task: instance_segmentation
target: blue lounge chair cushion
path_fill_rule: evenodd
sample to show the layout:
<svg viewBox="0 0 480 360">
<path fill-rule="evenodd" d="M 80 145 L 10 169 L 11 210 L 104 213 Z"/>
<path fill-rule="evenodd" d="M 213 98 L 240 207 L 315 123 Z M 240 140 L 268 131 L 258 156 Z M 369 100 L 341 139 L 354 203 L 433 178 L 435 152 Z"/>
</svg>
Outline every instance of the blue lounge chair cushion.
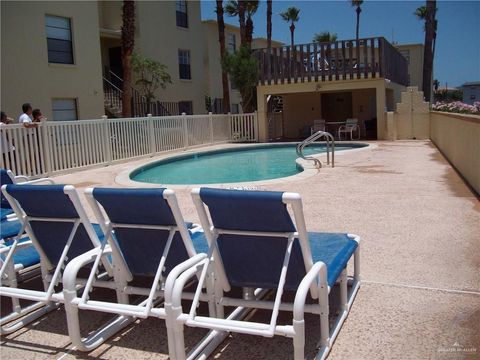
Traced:
<svg viewBox="0 0 480 360">
<path fill-rule="evenodd" d="M 73 204 L 64 192 L 64 185 L 20 185 L 12 184 L 7 186 L 7 192 L 19 202 L 22 208 L 29 217 L 60 218 L 68 218 L 72 219 L 80 217 L 79 216 Z"/>
<path fill-rule="evenodd" d="M 163 197 L 164 188 L 148 189 L 127 189 L 105 188 L 95 188 L 93 191 L 93 196 L 104 208 L 108 214 L 109 219 L 114 223 L 135 224 L 172 226 L 176 224 L 173 214 L 167 202 Z"/>
<path fill-rule="evenodd" d="M 283 192 L 275 192 L 243 191 L 221 189 L 201 188 L 200 193 L 201 200 L 208 206 L 212 219 L 213 225 L 217 228 L 229 230 L 293 232 L 296 231 L 295 227 L 287 210 L 286 206 L 282 201 Z"/>
<path fill-rule="evenodd" d="M 15 219 L 16 220 L 5 220 L 1 221 L 0 226 L 0 235 L 1 239 L 5 239 L 17 236 L 21 229 L 21 225 L 20 221 Z"/>
<path fill-rule="evenodd" d="M 228 235 L 220 235 L 217 242 L 228 279 L 231 285 L 239 287 L 246 287 L 277 288 L 287 243 L 287 238 Z M 309 240 L 314 263 L 320 261 L 324 262 L 327 267 L 328 285 L 332 287 L 338 277 L 359 244 L 345 234 L 327 233 L 309 233 Z M 296 290 L 305 275 L 305 267 L 299 241 L 295 240 L 289 262 L 285 286 L 285 290 Z"/>
<path fill-rule="evenodd" d="M 1 207 L 0 210 L 0 219 L 2 220 L 6 219 L 7 216 L 13 213 L 13 210 L 10 208 Z"/>
<path fill-rule="evenodd" d="M 114 227 L 115 240 L 120 249 L 129 269 L 133 275 L 146 276 L 154 276 L 157 269 L 169 235 L 169 230 L 141 228 L 135 225 L 176 226 L 175 219 L 168 203 L 163 197 L 164 188 L 148 189 L 127 189 L 105 188 L 96 188 L 92 191 L 94 197 L 103 207 L 112 223 L 130 225 L 126 227 Z M 180 233 L 178 231 L 174 236 L 167 256 L 164 273 L 165 277 L 175 266 L 189 258 Z M 192 223 L 186 223 L 187 228 L 191 227 Z"/>
<path fill-rule="evenodd" d="M 30 246 L 19 248 L 14 252 L 13 258 L 14 264 L 21 264 L 25 268 L 38 264 L 40 261 L 40 256 L 32 244 Z M 24 238 L 20 240 L 20 244 L 21 243 L 29 240 L 29 238 Z"/>
</svg>

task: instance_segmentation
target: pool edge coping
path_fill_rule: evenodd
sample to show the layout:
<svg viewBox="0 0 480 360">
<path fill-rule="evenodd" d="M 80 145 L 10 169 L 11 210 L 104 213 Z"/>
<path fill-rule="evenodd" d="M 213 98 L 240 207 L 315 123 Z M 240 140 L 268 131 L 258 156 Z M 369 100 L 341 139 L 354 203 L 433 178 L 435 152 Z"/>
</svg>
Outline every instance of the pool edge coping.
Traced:
<svg viewBox="0 0 480 360">
<path fill-rule="evenodd" d="M 244 182 L 226 183 L 198 184 L 157 184 L 135 181 L 130 178 L 130 174 L 134 172 L 135 170 L 152 164 L 164 160 L 181 155 L 183 155 L 242 147 L 249 148 L 265 146 L 265 145 L 280 144 L 277 146 L 292 144 L 298 144 L 298 142 L 285 142 L 283 143 L 256 143 L 252 144 L 224 143 L 200 148 L 196 147 L 191 149 L 175 151 L 157 155 L 134 167 L 120 172 L 115 178 L 115 183 L 123 186 L 134 187 L 146 187 L 150 188 L 167 187 L 173 189 L 191 189 L 201 187 L 229 188 L 240 187 L 265 186 L 302 180 L 313 176 L 319 173 L 322 169 L 331 168 L 331 166 L 326 164 L 326 153 L 311 156 L 322 160 L 323 166 L 321 170 L 309 164 L 309 162 L 300 158 L 295 159 L 296 163 L 302 167 L 303 171 L 297 174 L 285 177 L 265 180 L 260 180 Z M 375 149 L 379 145 L 366 141 L 343 141 L 336 145 L 345 144 L 357 144 L 360 142 L 368 145 L 364 147 L 355 148 L 345 151 L 340 151 L 335 153 L 335 157 L 362 151 Z"/>
</svg>

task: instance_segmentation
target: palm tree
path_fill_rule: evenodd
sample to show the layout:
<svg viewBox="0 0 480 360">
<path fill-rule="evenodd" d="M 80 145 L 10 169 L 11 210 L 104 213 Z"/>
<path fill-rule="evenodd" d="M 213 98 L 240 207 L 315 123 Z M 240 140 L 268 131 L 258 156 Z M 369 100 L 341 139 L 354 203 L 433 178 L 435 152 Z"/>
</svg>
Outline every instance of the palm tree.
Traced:
<svg viewBox="0 0 480 360">
<path fill-rule="evenodd" d="M 426 6 L 423 5 L 416 9 L 415 13 L 414 14 L 419 20 L 424 21 L 426 20 L 426 16 L 427 12 Z M 435 52 L 437 29 L 438 22 L 435 18 L 434 23 L 434 28 L 433 45 L 432 54 L 433 52 L 433 57 L 434 59 Z M 424 25 L 424 27 L 424 32 L 426 29 Z M 435 12 L 439 10 L 435 9 Z"/>
<path fill-rule="evenodd" d="M 135 26 L 135 4 L 133 0 L 124 0 L 123 4 L 122 13 L 121 43 L 122 55 L 123 78 L 122 109 L 122 117 L 132 117 L 132 112 L 131 102 L 132 94 L 132 56 L 134 48 Z"/>
<path fill-rule="evenodd" d="M 241 41 L 241 45 L 246 44 L 250 49 L 253 38 L 253 22 L 252 18 L 258 9 L 259 4 L 259 0 L 229 0 L 225 7 L 225 12 L 230 16 L 239 16 L 240 29 Z"/>
<path fill-rule="evenodd" d="M 223 0 L 216 0 L 216 10 L 217 18 L 218 32 L 220 47 L 220 51 L 221 63 L 223 64 L 225 56 L 225 26 L 223 14 L 224 13 L 223 8 Z M 223 99 L 223 109 L 224 113 L 230 112 L 230 99 L 228 79 L 228 75 L 226 71 L 222 68 L 222 77 Z"/>
<path fill-rule="evenodd" d="M 324 42 L 335 42 L 337 39 L 337 34 L 335 33 L 330 33 L 329 31 L 325 31 L 323 32 L 314 34 L 313 42 L 321 43 Z"/>
<path fill-rule="evenodd" d="M 291 47 L 293 50 L 294 44 L 294 37 L 295 25 L 294 23 L 299 21 L 299 15 L 300 9 L 299 9 L 295 7 L 289 7 L 287 10 L 281 13 L 280 14 L 280 15 L 284 21 L 291 23 L 290 27 L 291 37 Z"/>
<path fill-rule="evenodd" d="M 360 6 L 362 5 L 364 1 L 362 0 L 351 0 L 351 5 L 354 7 L 356 7 L 356 39 L 358 42 L 359 36 L 359 27 L 360 15 L 361 11 L 362 11 Z"/>
<path fill-rule="evenodd" d="M 429 101 L 431 100 L 432 86 L 433 61 L 434 59 L 434 47 L 436 36 L 436 32 L 437 22 L 435 18 L 436 9 L 436 0 L 427 0 L 426 5 L 424 9 L 421 7 L 416 10 L 414 14 L 420 19 L 425 19 L 425 28 L 424 26 L 425 34 L 424 53 L 423 76 L 422 88 L 423 90 L 425 99 Z"/>
</svg>

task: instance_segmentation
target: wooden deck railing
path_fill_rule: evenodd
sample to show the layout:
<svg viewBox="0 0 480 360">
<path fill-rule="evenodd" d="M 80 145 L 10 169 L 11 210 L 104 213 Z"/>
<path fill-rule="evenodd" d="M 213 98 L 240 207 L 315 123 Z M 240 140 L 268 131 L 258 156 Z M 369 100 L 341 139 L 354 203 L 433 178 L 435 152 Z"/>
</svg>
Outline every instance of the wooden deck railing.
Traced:
<svg viewBox="0 0 480 360">
<path fill-rule="evenodd" d="M 254 50 L 254 55 L 259 65 L 259 81 L 260 85 L 324 81 L 371 78 L 385 78 L 402 85 L 408 85 L 408 66 L 407 61 L 384 37 L 366 38 L 356 40 L 347 40 L 325 43 L 314 43 L 280 47 L 271 49 L 270 55 L 267 48 Z"/>
</svg>

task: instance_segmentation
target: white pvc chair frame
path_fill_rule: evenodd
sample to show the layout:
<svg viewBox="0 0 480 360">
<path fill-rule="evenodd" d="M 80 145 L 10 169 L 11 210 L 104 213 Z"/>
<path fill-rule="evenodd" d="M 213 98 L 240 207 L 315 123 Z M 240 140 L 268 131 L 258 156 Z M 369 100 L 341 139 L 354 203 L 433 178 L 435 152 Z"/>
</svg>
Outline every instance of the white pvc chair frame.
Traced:
<svg viewBox="0 0 480 360">
<path fill-rule="evenodd" d="M 167 317 L 165 308 L 157 307 L 164 298 L 164 294 L 168 288 L 173 288 L 176 277 L 197 263 L 205 260 L 206 254 L 197 254 L 194 248 L 176 199 L 175 193 L 171 190 L 165 189 L 162 196 L 168 202 L 178 226 L 164 226 L 112 223 L 103 213 L 100 205 L 93 196 L 93 188 L 87 188 L 85 192 L 86 198 L 106 236 L 109 247 L 104 246 L 97 248 L 94 252 L 80 256 L 70 262 L 65 270 L 63 280 L 68 329 L 72 343 L 79 351 L 91 351 L 100 345 L 111 336 L 138 318 L 144 319 L 151 316 L 163 319 Z M 127 284 L 133 277 L 111 232 L 118 227 L 169 230 L 169 237 L 163 253 L 160 259 L 152 284 L 151 288 L 135 287 Z M 95 276 L 101 258 L 108 254 L 112 256 L 113 271 L 116 275 L 114 281 L 108 286 L 116 291 L 118 303 L 89 300 L 89 293 L 95 283 Z M 81 337 L 78 311 L 79 309 L 97 311 L 118 314 L 116 318 L 85 338 Z M 165 279 L 161 276 L 172 240 L 177 230 L 181 234 L 187 253 L 192 258 L 177 266 Z M 78 270 L 85 265 L 94 262 L 91 271 L 81 297 L 77 296 L 76 279 Z M 130 304 L 128 295 L 136 295 L 147 296 L 140 304 Z M 173 333 L 167 328 L 167 332 L 169 347 L 174 347 Z M 183 293 L 183 298 L 192 300 L 193 294 Z M 208 300 L 204 295 L 201 300 Z M 214 308 L 212 303 L 209 308 Z"/>
<path fill-rule="evenodd" d="M 346 119 L 346 124 L 339 127 L 338 130 L 338 136 L 339 140 L 342 140 L 341 135 L 343 133 L 348 134 L 346 133 L 350 133 L 350 140 L 359 140 L 361 135 L 361 130 L 359 125 L 358 124 L 358 119 Z M 354 139 L 353 136 L 353 131 L 357 131 L 358 137 Z"/>
<path fill-rule="evenodd" d="M 69 260 L 66 256 L 79 224 L 83 225 L 94 247 L 100 247 L 101 244 L 95 231 L 92 226 L 80 201 L 78 194 L 73 186 L 69 185 L 64 186 L 64 192 L 71 200 L 79 216 L 79 219 L 50 218 L 28 217 L 14 198 L 6 192 L 6 184 L 1 189 L 11 205 L 22 226 L 19 236 L 25 231 L 31 241 L 20 243 L 18 236 L 9 248 L 6 258 L 0 269 L 0 296 L 10 297 L 12 301 L 12 312 L 0 319 L 0 334 L 4 335 L 12 333 L 58 307 L 64 300 L 63 292 L 55 292 L 54 287 L 62 281 L 62 271 L 65 265 Z M 42 249 L 30 225 L 30 220 L 39 221 L 52 221 L 73 222 L 74 226 L 65 245 L 57 265 L 53 266 Z M 17 248 L 33 244 L 40 256 L 41 277 L 43 282 L 44 291 L 17 288 L 17 283 L 14 273 L 13 255 Z M 34 301 L 34 303 L 22 308 L 19 299 Z M 10 276 L 8 286 L 4 286 L 1 281 L 6 274 Z M 107 261 L 103 261 L 107 274 L 111 275 L 111 267 Z M 74 285 L 80 287 L 84 281 L 80 281 Z M 101 286 L 101 282 L 97 282 L 95 286 Z M 92 248 L 87 254 L 96 251 Z"/>
<path fill-rule="evenodd" d="M 280 335 L 292 338 L 294 347 L 294 360 L 304 359 L 305 351 L 305 323 L 304 312 L 320 315 L 320 332 L 319 351 L 316 358 L 323 359 L 327 356 L 357 294 L 360 284 L 360 245 L 354 253 L 354 276 L 350 279 L 351 287 L 349 292 L 347 286 L 348 279 L 346 269 L 343 270 L 337 281 L 340 287 L 341 311 L 333 328 L 329 329 L 328 312 L 329 314 L 328 299 L 330 288 L 327 282 L 327 269 L 325 264 L 319 261 L 313 265 L 303 213 L 300 195 L 293 193 L 284 193 L 282 199 L 293 211 L 295 221 L 298 232 L 292 233 L 245 231 L 229 231 L 215 228 L 209 221 L 205 206 L 200 197 L 200 189 L 193 189 L 192 196 L 210 247 L 207 262 L 203 259 L 179 276 L 171 293 L 166 293 L 166 300 L 171 306 L 167 312 L 167 323 L 173 324 L 176 344 L 175 351 L 170 350 L 170 357 L 175 360 L 192 359 L 202 356 L 206 357 L 223 341 L 230 331 L 247 334 L 269 337 Z M 222 292 L 231 290 L 216 245 L 216 240 L 220 233 L 260 236 L 271 236 L 288 237 L 288 243 L 276 295 L 274 302 L 261 300 L 266 290 L 258 289 L 244 289 L 244 299 L 226 298 Z M 189 313 L 184 313 L 182 309 L 181 294 L 185 283 L 201 269 L 202 272 L 196 294 L 200 293 L 203 278 L 209 267 L 213 267 L 215 272 L 214 295 L 216 307 L 216 318 L 196 316 L 197 298 L 194 298 Z M 306 273 L 297 290 L 294 303 L 285 303 L 281 301 L 292 244 L 295 238 L 299 239 L 306 269 Z M 205 328 L 213 330 L 187 355 L 185 351 L 183 329 L 184 325 Z M 248 321 L 243 323 L 241 319 L 248 315 L 248 308 L 271 309 L 272 315 L 269 324 Z M 276 325 L 278 311 L 293 311 L 293 325 Z M 224 306 L 236 306 L 237 308 L 225 319 L 224 314 Z M 318 304 L 306 304 L 306 298 L 309 292 L 312 298 L 318 299 Z M 360 244 L 360 237 L 348 233 L 349 237 Z"/>
</svg>

